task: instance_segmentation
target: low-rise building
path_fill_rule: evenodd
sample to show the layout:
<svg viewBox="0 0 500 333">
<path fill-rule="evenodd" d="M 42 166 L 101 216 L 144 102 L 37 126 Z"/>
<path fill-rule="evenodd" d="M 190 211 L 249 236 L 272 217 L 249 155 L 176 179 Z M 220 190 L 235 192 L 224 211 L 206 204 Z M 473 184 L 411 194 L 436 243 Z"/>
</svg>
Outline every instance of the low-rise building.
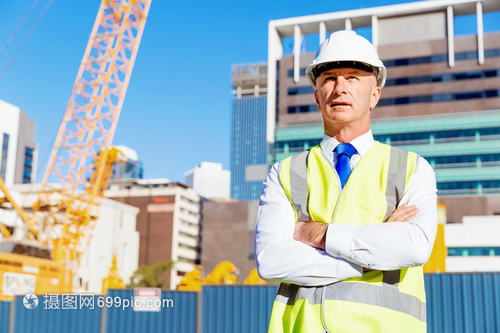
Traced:
<svg viewBox="0 0 500 333">
<path fill-rule="evenodd" d="M 112 181 L 111 189 L 106 192 L 106 196 L 120 202 L 139 208 L 137 219 L 137 230 L 140 234 L 139 265 L 150 265 L 162 262 L 169 259 L 173 260 L 175 263 L 167 278 L 167 286 L 171 289 L 175 289 L 185 274 L 195 269 L 200 260 L 200 233 L 201 225 L 200 196 L 192 189 L 180 183 L 172 183 L 165 179 L 154 180 L 130 179 L 121 181 Z"/>
<path fill-rule="evenodd" d="M 446 272 L 496 272 L 500 271 L 500 216 L 467 216 L 463 218 L 463 223 L 450 223 L 445 226 L 445 243 L 448 249 L 448 256 L 446 259 Z"/>
</svg>

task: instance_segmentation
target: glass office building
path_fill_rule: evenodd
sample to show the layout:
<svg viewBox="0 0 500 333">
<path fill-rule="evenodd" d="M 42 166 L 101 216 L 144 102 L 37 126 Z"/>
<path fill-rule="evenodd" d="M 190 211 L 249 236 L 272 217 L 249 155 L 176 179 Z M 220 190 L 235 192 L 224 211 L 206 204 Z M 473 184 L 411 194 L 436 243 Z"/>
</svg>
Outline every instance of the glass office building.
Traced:
<svg viewBox="0 0 500 333">
<path fill-rule="evenodd" d="M 266 112 L 267 98 L 266 94 L 267 64 L 257 64 L 253 65 L 232 66 L 232 80 L 235 96 L 232 101 L 231 138 L 231 197 L 239 201 L 258 200 L 262 191 L 263 183 L 268 171 L 268 163 L 266 136 Z"/>
</svg>

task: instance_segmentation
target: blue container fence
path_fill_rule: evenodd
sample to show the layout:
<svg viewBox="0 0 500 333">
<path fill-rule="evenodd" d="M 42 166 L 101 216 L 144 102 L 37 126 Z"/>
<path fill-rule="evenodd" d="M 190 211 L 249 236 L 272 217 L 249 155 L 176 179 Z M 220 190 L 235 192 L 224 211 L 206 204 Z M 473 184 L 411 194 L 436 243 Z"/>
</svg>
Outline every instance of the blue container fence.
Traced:
<svg viewBox="0 0 500 333">
<path fill-rule="evenodd" d="M 250 333 L 267 332 L 272 306 L 277 290 L 277 286 L 203 286 L 202 291 L 202 333 L 230 333 L 234 332 L 245 333 Z"/>
<path fill-rule="evenodd" d="M 495 333 L 500 332 L 500 273 L 462 273 L 460 274 L 430 274 L 425 276 L 427 300 L 428 333 L 471 333 L 475 332 L 488 333 Z"/>
<path fill-rule="evenodd" d="M 10 314 L 11 302 L 7 301 L 0 301 L 0 332 L 9 332 L 9 324 Z"/>
<path fill-rule="evenodd" d="M 14 301 L 14 333 L 24 333 L 28 332 L 47 333 L 93 333 L 100 332 L 100 326 L 102 310 L 96 303 L 98 295 L 93 295 L 85 296 L 73 294 L 68 295 L 54 294 L 48 295 L 37 295 L 38 299 L 29 301 L 23 296 L 17 296 Z M 36 306 L 29 305 L 37 302 Z"/>
<path fill-rule="evenodd" d="M 0 302 L 0 332 L 23 333 L 29 332 L 46 333 L 156 333 L 171 332 L 194 333 L 250 333 L 267 332 L 273 301 L 277 291 L 277 286 L 203 286 L 202 292 L 162 291 L 160 312 L 137 312 L 133 310 L 134 290 L 109 290 L 108 295 L 38 295 L 38 305 L 32 309 L 35 300 L 28 300 L 21 296 L 16 297 L 12 302 Z M 500 273 L 463 273 L 461 274 L 425 274 L 427 300 L 428 333 L 467 333 L 471 332 L 492 333 L 500 332 Z"/>
</svg>

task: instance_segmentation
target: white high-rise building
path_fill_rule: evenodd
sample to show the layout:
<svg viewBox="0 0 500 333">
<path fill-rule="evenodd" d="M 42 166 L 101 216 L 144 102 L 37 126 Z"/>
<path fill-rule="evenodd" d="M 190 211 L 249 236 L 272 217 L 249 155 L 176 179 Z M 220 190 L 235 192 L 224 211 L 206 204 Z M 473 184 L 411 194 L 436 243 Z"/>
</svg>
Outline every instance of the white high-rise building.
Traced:
<svg viewBox="0 0 500 333">
<path fill-rule="evenodd" d="M 37 149 L 35 141 L 35 121 L 31 119 L 18 107 L 10 104 L 0 99 L 0 175 L 8 186 L 14 184 L 27 183 L 31 183 L 35 180 L 36 172 L 36 157 Z"/>
<path fill-rule="evenodd" d="M 186 184 L 193 188 L 200 196 L 207 198 L 217 198 L 230 199 L 230 184 L 231 174 L 229 170 L 223 170 L 222 163 L 202 162 L 200 165 L 184 173 Z"/>
</svg>

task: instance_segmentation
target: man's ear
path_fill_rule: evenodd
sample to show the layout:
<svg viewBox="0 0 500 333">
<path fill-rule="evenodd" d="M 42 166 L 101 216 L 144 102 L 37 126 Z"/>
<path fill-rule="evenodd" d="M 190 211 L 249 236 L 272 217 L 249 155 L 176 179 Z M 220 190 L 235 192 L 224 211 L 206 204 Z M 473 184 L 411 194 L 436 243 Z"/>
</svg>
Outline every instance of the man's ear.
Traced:
<svg viewBox="0 0 500 333">
<path fill-rule="evenodd" d="M 317 105 L 318 111 L 321 111 L 319 100 L 318 96 L 318 92 L 316 89 L 314 92 L 315 101 Z"/>
<path fill-rule="evenodd" d="M 372 109 L 377 105 L 381 95 L 381 91 L 380 87 L 377 86 L 373 88 L 370 104 L 370 106 Z"/>
</svg>

